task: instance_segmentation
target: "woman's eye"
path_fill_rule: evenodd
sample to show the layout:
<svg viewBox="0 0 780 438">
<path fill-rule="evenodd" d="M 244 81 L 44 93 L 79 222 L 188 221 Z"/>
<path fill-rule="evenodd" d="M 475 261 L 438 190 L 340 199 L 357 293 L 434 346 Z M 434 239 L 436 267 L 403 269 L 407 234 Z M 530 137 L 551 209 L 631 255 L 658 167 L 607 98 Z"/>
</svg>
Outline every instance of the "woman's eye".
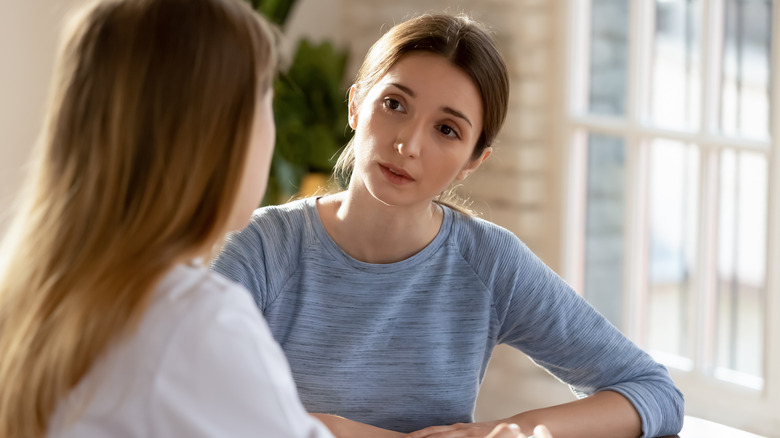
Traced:
<svg viewBox="0 0 780 438">
<path fill-rule="evenodd" d="M 385 103 L 386 107 L 394 111 L 404 111 L 405 109 L 401 103 L 398 100 L 390 98 L 386 98 Z"/>
<path fill-rule="evenodd" d="M 448 137 L 460 138 L 460 137 L 456 131 L 451 127 L 447 125 L 442 125 L 439 127 L 439 131 L 443 134 Z"/>
</svg>

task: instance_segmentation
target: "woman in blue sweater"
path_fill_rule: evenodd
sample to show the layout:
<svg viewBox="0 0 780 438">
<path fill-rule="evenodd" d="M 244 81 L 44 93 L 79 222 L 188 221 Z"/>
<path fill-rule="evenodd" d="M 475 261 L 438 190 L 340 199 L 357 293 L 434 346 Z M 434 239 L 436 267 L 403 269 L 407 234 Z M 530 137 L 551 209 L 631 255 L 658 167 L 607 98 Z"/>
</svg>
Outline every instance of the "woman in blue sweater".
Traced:
<svg viewBox="0 0 780 438">
<path fill-rule="evenodd" d="M 476 170 L 492 153 L 491 146 L 506 116 L 509 88 L 506 67 L 488 32 L 465 16 L 425 15 L 394 26 L 370 50 L 349 93 L 349 124 L 356 134 L 340 158 L 338 168 L 350 182 L 343 192 L 258 210 L 246 230 L 231 236 L 212 268 L 248 288 L 286 354 L 305 407 L 341 437 L 448 437 L 483 436 L 500 422 L 517 423 L 527 435 L 539 424 L 546 424 L 555 438 L 664 436 L 680 431 L 684 400 L 664 368 L 615 329 L 509 231 L 471 215 L 441 199 L 441 193 Z M 574 389 L 580 400 L 488 422 L 472 423 L 475 400 L 493 348 L 501 343 L 516 347 Z"/>
</svg>

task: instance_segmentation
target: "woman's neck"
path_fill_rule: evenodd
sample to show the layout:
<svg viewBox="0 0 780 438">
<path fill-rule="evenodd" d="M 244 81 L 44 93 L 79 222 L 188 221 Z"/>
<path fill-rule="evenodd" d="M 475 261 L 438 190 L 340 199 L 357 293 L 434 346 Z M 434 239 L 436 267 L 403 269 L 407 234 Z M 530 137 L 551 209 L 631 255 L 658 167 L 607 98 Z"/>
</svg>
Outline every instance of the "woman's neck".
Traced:
<svg viewBox="0 0 780 438">
<path fill-rule="evenodd" d="M 410 257 L 424 249 L 437 236 L 443 220 L 443 208 L 432 202 L 407 206 L 389 206 L 376 199 L 368 192 L 363 193 L 352 188 L 347 191 L 321 198 L 317 204 L 318 210 L 324 226 L 329 235 L 347 254 L 360 261 L 380 264 L 397 262 Z"/>
</svg>

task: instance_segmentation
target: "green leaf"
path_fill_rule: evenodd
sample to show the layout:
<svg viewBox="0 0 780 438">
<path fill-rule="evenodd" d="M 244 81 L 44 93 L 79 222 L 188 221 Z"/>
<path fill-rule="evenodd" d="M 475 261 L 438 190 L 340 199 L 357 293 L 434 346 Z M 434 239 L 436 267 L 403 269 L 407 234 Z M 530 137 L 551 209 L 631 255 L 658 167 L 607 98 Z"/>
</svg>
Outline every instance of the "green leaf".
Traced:
<svg viewBox="0 0 780 438">
<path fill-rule="evenodd" d="M 332 173 L 339 150 L 349 141 L 350 133 L 347 124 L 348 117 L 345 76 L 348 57 L 347 50 L 338 50 L 329 42 L 315 44 L 303 38 L 298 44 L 291 64 L 286 72 L 280 73 L 274 83 L 274 111 L 276 130 L 276 143 L 264 205 L 282 202 L 295 194 L 299 188 L 303 177 L 310 172 Z M 247 0 L 259 11 L 278 24 L 284 25 L 296 0 Z"/>
</svg>

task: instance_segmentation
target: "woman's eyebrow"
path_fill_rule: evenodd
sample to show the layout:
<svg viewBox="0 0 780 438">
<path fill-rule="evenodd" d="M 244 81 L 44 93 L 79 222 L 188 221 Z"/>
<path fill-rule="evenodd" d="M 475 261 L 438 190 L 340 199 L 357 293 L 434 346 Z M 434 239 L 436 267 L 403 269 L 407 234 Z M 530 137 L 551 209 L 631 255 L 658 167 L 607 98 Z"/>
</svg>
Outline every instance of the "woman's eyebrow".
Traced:
<svg viewBox="0 0 780 438">
<path fill-rule="evenodd" d="M 442 111 L 464 120 L 469 124 L 469 126 L 473 127 L 473 126 L 469 119 L 462 113 L 452 108 L 448 107 L 442 107 Z"/>
<path fill-rule="evenodd" d="M 454 109 L 450 107 L 442 107 L 442 111 L 446 113 L 462 119 L 467 122 L 469 126 L 473 127 L 473 125 L 469 119 L 461 112 Z M 389 85 L 393 86 L 399 89 L 411 97 L 416 97 L 415 92 L 407 86 L 397 83 L 390 83 Z"/>
<path fill-rule="evenodd" d="M 416 97 L 416 95 L 413 90 L 412 90 L 406 86 L 398 83 L 391 83 L 389 84 L 398 88 L 405 93 L 411 96 L 412 97 Z"/>
</svg>

